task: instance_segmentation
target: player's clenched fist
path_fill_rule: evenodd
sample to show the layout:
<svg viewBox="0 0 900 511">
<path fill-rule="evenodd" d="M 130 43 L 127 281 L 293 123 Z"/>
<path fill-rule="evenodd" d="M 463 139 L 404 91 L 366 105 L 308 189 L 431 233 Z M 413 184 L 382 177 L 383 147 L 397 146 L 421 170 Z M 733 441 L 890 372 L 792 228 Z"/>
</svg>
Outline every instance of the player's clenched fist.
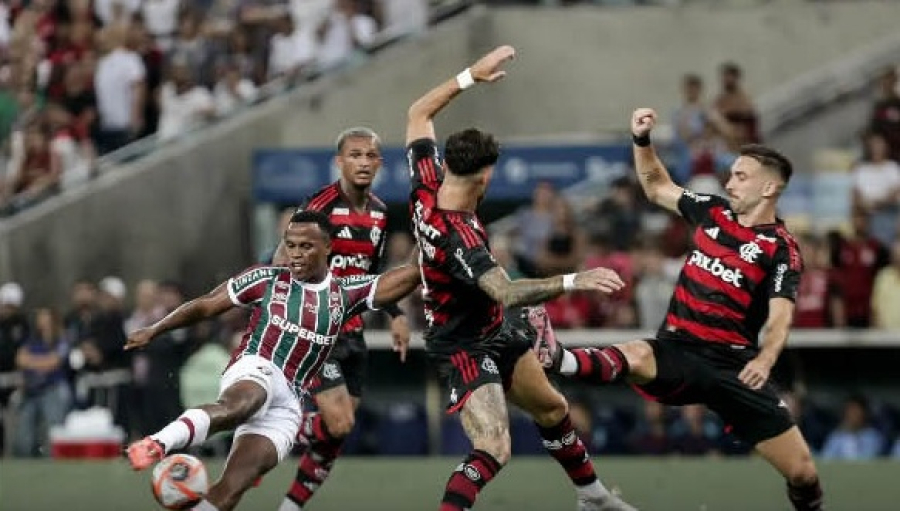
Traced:
<svg viewBox="0 0 900 511">
<path fill-rule="evenodd" d="M 642 137 L 650 134 L 650 133 L 657 123 L 657 114 L 653 109 L 647 108 L 638 108 L 633 113 L 631 125 L 632 134 L 638 137 Z"/>
<path fill-rule="evenodd" d="M 478 82 L 494 82 L 501 79 L 506 75 L 506 71 L 500 69 L 504 63 L 515 57 L 515 50 L 512 46 L 504 45 L 496 48 L 482 57 L 474 64 L 469 69 L 474 80 Z"/>
<path fill-rule="evenodd" d="M 617 273 L 610 269 L 600 267 L 577 273 L 574 280 L 574 285 L 576 290 L 592 291 L 598 291 L 609 294 L 620 290 L 624 288 L 625 284 Z"/>
</svg>

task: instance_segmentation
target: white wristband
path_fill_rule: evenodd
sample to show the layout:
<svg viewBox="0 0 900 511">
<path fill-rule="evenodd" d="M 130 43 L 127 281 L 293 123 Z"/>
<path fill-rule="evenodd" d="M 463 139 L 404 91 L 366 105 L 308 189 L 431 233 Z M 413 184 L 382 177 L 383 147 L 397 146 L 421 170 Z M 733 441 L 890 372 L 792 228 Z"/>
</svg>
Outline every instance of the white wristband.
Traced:
<svg viewBox="0 0 900 511">
<path fill-rule="evenodd" d="M 466 68 L 465 70 L 461 72 L 456 76 L 456 80 L 460 90 L 464 90 L 474 85 L 475 81 L 471 73 L 470 68 Z"/>
<path fill-rule="evenodd" d="M 563 275 L 563 287 L 565 291 L 571 291 L 575 289 L 575 280 L 577 274 L 573 273 Z"/>
</svg>

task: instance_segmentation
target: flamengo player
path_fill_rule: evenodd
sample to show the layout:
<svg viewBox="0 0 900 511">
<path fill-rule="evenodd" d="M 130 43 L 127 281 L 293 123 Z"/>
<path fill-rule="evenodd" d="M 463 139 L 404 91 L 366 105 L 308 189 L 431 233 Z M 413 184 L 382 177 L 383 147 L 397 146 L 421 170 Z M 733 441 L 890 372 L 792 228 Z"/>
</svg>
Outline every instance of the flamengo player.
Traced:
<svg viewBox="0 0 900 511">
<path fill-rule="evenodd" d="M 328 215 L 334 227 L 330 265 L 333 275 L 340 277 L 375 273 L 382 264 L 386 238 L 387 208 L 371 191 L 371 186 L 382 164 L 379 136 L 370 128 L 356 127 L 343 131 L 337 138 L 335 162 L 341 172 L 340 180 L 319 190 L 298 207 L 297 211 L 318 211 Z M 346 320 L 332 353 L 307 391 L 314 396 L 318 413 L 304 415 L 300 432 L 309 444 L 299 463 L 295 478 L 279 510 L 294 511 L 302 508 L 328 476 L 347 436 L 353 428 L 364 385 L 367 368 L 367 351 L 363 335 L 363 316 L 356 316 Z M 383 308 L 392 318 L 391 327 L 395 349 L 404 361 L 410 336 L 407 320 L 395 303 Z M 287 264 L 283 244 L 277 248 L 273 264 Z"/>
<path fill-rule="evenodd" d="M 407 130 L 408 157 L 412 181 L 411 212 L 420 255 L 427 328 L 425 335 L 427 355 L 449 387 L 449 412 L 460 411 L 464 429 L 475 448 L 450 476 L 439 510 L 456 511 L 471 509 L 480 490 L 495 477 L 510 458 L 509 420 L 504 395 L 534 418 L 549 453 L 562 465 L 577 488 L 578 510 L 634 510 L 605 489 L 596 476 L 591 461 L 569 418 L 566 399 L 551 386 L 538 359 L 530 349 L 533 340 L 505 320 L 503 308 L 540 303 L 571 290 L 590 290 L 612 293 L 624 285 L 613 271 L 600 268 L 576 274 L 540 279 L 511 280 L 490 254 L 485 231 L 474 211 L 486 192 L 500 149 L 492 136 L 472 128 L 449 136 L 445 148 L 445 162 L 441 163 L 436 145 L 433 118 L 460 92 L 478 82 L 493 82 L 506 75 L 499 67 L 514 56 L 514 49 L 506 45 L 492 51 L 458 76 L 429 91 L 409 108 Z"/>
<path fill-rule="evenodd" d="M 725 188 L 730 200 L 715 196 L 695 194 L 674 185 L 651 145 L 649 135 L 658 118 L 654 110 L 636 109 L 632 119 L 636 168 L 642 187 L 651 201 L 681 215 L 693 228 L 693 248 L 683 268 L 665 320 L 655 339 L 633 341 L 601 349 L 559 350 L 551 335 L 545 348 L 554 370 L 588 382 L 611 382 L 626 379 L 643 395 L 670 405 L 702 403 L 718 413 L 735 434 L 747 442 L 787 479 L 789 498 L 796 510 L 815 511 L 823 509 L 823 495 L 816 469 L 807 444 L 768 379 L 770 371 L 786 344 L 803 264 L 795 240 L 776 216 L 777 201 L 793 172 L 790 162 L 778 152 L 758 145 L 743 146 Z M 762 347 L 756 344 L 762 331 Z"/>
<path fill-rule="evenodd" d="M 261 476 L 273 468 L 288 455 L 298 431 L 300 419 L 300 393 L 313 379 L 330 354 L 345 320 L 367 309 L 394 302 L 412 292 L 419 284 L 418 268 L 409 264 L 379 275 L 336 278 L 329 272 L 327 258 L 330 250 L 332 227 L 326 216 L 317 212 L 303 211 L 294 214 L 283 236 L 289 266 L 254 266 L 226 281 L 207 294 L 183 305 L 152 326 L 134 332 L 128 339 L 125 349 L 142 347 L 158 335 L 218 315 L 235 306 L 254 306 L 246 333 L 221 378 L 219 401 L 188 410 L 160 431 L 129 446 L 128 457 L 134 470 L 143 470 L 162 458 L 170 451 L 200 444 L 214 432 L 235 429 L 235 437 L 224 472 L 195 510 L 226 511 L 235 508 L 242 495 Z"/>
</svg>

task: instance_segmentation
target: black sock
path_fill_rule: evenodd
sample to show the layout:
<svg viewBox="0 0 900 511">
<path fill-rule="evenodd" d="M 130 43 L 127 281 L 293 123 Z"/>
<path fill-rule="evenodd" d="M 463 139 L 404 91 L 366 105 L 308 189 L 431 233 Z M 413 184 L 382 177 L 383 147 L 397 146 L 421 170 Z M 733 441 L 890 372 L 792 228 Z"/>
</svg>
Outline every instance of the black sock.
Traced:
<svg viewBox="0 0 900 511">
<path fill-rule="evenodd" d="M 800 486 L 795 486 L 789 483 L 787 486 L 788 497 L 796 511 L 820 511 L 824 510 L 823 497 L 823 491 L 817 478 L 813 483 Z"/>
</svg>

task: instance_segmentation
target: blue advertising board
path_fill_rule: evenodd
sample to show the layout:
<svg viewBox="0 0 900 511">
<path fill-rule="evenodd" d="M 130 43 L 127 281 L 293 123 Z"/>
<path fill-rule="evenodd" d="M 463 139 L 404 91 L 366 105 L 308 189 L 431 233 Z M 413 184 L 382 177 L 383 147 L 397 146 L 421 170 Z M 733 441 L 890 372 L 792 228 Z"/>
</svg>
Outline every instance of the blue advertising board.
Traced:
<svg viewBox="0 0 900 511">
<path fill-rule="evenodd" d="M 559 189 L 587 180 L 606 183 L 628 172 L 632 158 L 630 144 L 586 145 L 525 146 L 505 146 L 495 171 L 489 194 L 492 199 L 520 200 L 529 199 L 536 183 L 546 181 Z M 297 203 L 310 194 L 338 178 L 339 173 L 333 162 L 334 149 L 259 149 L 253 155 L 253 194 L 256 201 L 283 204 Z M 403 147 L 382 147 L 384 165 L 373 186 L 373 192 L 387 202 L 402 202 L 408 200 L 409 188 L 409 172 Z"/>
</svg>

